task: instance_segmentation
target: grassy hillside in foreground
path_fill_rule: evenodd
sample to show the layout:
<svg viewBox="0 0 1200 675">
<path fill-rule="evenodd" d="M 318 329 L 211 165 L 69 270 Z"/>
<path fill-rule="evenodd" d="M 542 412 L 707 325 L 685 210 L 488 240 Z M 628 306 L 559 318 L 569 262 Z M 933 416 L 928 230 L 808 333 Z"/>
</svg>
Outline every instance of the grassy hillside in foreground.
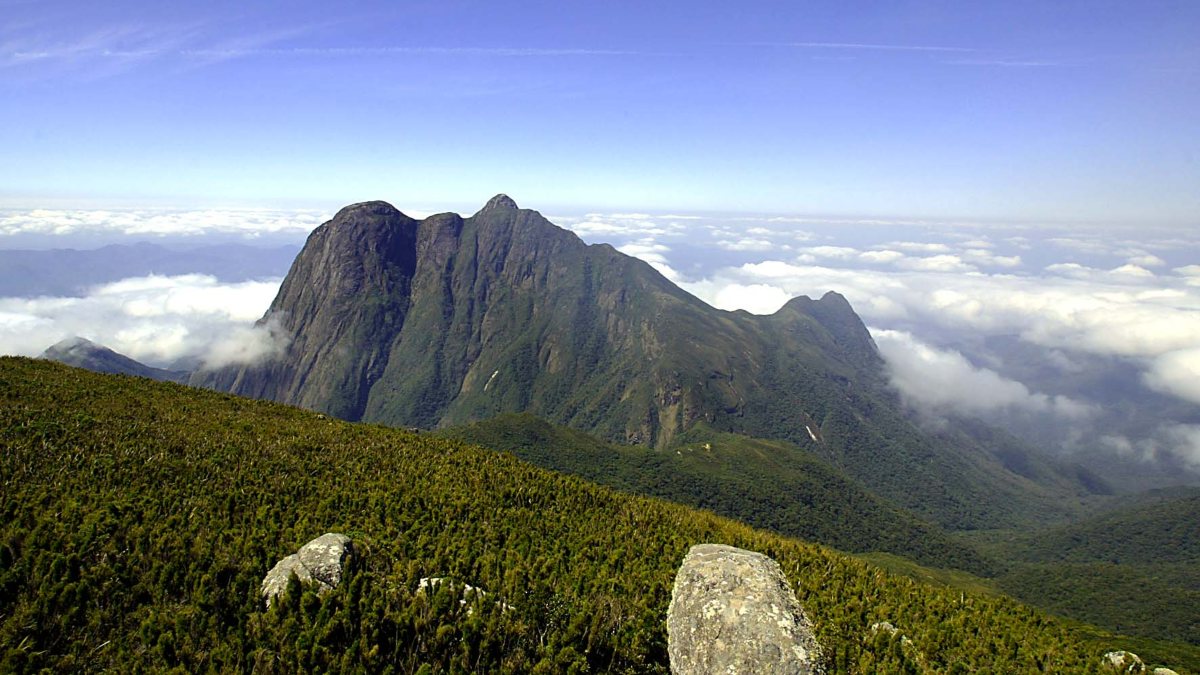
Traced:
<svg viewBox="0 0 1200 675">
<path fill-rule="evenodd" d="M 968 569 L 982 574 L 991 571 L 987 561 L 970 547 L 953 540 L 934 526 L 876 496 L 842 472 L 790 443 L 757 439 L 714 431 L 701 424 L 678 437 L 667 451 L 607 443 L 582 432 L 554 425 L 528 414 L 505 414 L 480 422 L 439 431 L 440 435 L 511 453 L 541 467 L 573 474 L 627 492 L 664 498 L 681 504 L 707 509 L 754 526 L 855 552 L 883 551 L 902 555 L 932 567 Z"/>
<path fill-rule="evenodd" d="M 133 378 L 95 374 L 46 362 L 0 357 L 0 627 L 0 671 L 140 669 L 392 672 L 475 671 L 595 672 L 667 672 L 665 614 L 675 569 L 690 545 L 717 541 L 764 552 L 778 560 L 813 620 L 834 672 L 1096 672 L 1102 651 L 1127 645 L 1121 638 L 1095 637 L 1014 601 L 929 587 L 817 546 L 761 532 L 708 513 L 616 492 L 531 466 L 506 455 L 402 431 L 338 422 L 299 409 Z M 351 533 L 365 555 L 339 589 L 322 597 L 294 587 L 285 600 L 265 611 L 257 587 L 271 564 L 326 530 Z M 485 589 L 513 609 L 483 599 L 461 606 L 452 587 L 428 597 L 416 591 L 419 577 L 444 576 Z M 891 636 L 865 637 L 872 622 L 887 620 L 912 640 L 910 648 Z"/>
</svg>

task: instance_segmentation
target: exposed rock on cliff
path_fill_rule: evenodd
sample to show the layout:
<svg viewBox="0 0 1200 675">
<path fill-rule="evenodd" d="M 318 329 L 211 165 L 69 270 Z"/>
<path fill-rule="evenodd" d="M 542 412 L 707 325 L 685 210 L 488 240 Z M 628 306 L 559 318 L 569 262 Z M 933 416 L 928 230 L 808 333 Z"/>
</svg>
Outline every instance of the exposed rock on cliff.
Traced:
<svg viewBox="0 0 1200 675">
<path fill-rule="evenodd" d="M 719 673 L 803 674 L 824 672 L 821 666 L 821 649 L 813 634 L 813 629 L 777 563 L 765 555 L 724 545 L 702 544 L 693 547 L 685 557 L 676 577 L 667 619 L 671 671 L 677 675 Z"/>
</svg>

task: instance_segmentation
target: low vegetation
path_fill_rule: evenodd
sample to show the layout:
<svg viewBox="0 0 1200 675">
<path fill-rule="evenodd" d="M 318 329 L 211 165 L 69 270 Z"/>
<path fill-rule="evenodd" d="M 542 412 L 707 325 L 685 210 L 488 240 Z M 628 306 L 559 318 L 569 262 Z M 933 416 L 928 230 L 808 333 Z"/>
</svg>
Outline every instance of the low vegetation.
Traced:
<svg viewBox="0 0 1200 675">
<path fill-rule="evenodd" d="M 715 541 L 757 550 L 777 559 L 815 622 L 834 672 L 1097 672 L 1102 652 L 1135 643 L 1056 620 L 1010 599 L 924 585 L 819 546 L 756 530 L 708 513 L 611 490 L 531 466 L 508 455 L 424 435 L 342 422 L 290 407 L 127 377 L 98 375 L 46 362 L 2 358 L 0 370 L 0 671 L 95 670 L 430 672 L 667 672 L 665 616 L 675 569 L 691 544 Z M 268 611 L 259 597 L 259 581 L 276 560 L 327 530 L 349 533 L 364 553 L 345 583 L 324 597 L 295 585 Z M 460 605 L 461 589 L 444 583 L 432 594 L 418 590 L 418 580 L 432 575 L 485 589 L 489 594 Z M 891 621 L 911 642 L 868 628 L 877 621 Z"/>
</svg>

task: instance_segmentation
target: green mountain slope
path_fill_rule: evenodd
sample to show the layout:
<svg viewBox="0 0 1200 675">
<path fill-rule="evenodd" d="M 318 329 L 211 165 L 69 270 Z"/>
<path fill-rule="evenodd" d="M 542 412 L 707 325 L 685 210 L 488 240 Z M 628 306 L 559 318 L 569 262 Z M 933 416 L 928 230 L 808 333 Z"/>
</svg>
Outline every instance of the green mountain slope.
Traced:
<svg viewBox="0 0 1200 675">
<path fill-rule="evenodd" d="M 1138 503 L 1070 525 L 1048 529 L 1032 535 L 1018 537 L 1009 544 L 1010 555 L 1018 559 L 1034 562 L 1107 562 L 1116 564 L 1200 562 L 1200 495 L 1195 495 Z"/>
<path fill-rule="evenodd" d="M 347 419 L 426 428 L 458 425 L 508 412 L 525 412 L 614 441 L 666 449 L 676 436 L 702 422 L 724 432 L 788 441 L 818 454 L 883 497 L 954 529 L 996 527 L 1060 519 L 1072 513 L 1087 487 L 1070 476 L 1044 480 L 1015 473 L 970 435 L 934 439 L 909 422 L 886 381 L 872 338 L 844 298 L 832 292 L 819 299 L 795 298 L 770 317 L 716 310 L 672 284 L 650 266 L 604 245 L 592 246 L 500 194 L 472 217 L 444 213 L 416 222 L 382 201 L 348 206 L 311 234 L 262 322 L 288 343 L 282 357 L 269 363 L 197 373 L 191 383 L 224 391 L 299 405 Z"/>
<path fill-rule="evenodd" d="M 548 423 L 528 414 L 506 414 L 484 421 L 438 431 L 439 435 L 507 452 L 541 467 L 574 474 L 624 491 L 658 497 L 712 511 L 758 527 L 851 551 L 887 551 L 908 557 L 929 566 L 958 568 L 987 573 L 991 566 L 971 548 L 951 540 L 937 528 L 886 502 L 825 462 L 786 442 L 755 439 L 713 431 L 702 423 L 677 437 L 671 448 L 664 451 L 606 443 L 587 434 Z"/>
<path fill-rule="evenodd" d="M 830 551 L 661 501 L 627 495 L 530 466 L 506 455 L 398 430 L 345 423 L 290 407 L 134 378 L 99 375 L 47 362 L 0 358 L 0 630 L 0 671 L 52 669 L 328 671 L 415 672 L 422 662 L 435 671 L 666 672 L 664 619 L 673 575 L 687 547 L 705 540 L 747 547 L 776 557 L 809 612 L 835 672 L 897 672 L 919 668 L 897 638 L 864 639 L 872 622 L 887 620 L 903 629 L 929 669 L 950 672 L 1095 672 L 1101 652 L 1126 645 L 1120 638 L 1093 637 L 1010 600 L 927 587 Z M 364 557 L 338 590 L 322 597 L 296 587 L 269 611 L 262 607 L 257 584 L 275 561 L 322 531 L 347 531 L 362 546 Z M 425 576 L 443 576 L 486 589 L 513 609 L 481 600 L 460 606 L 454 587 L 426 596 L 416 582 Z"/>
<path fill-rule="evenodd" d="M 994 558 L 1009 561 L 995 583 L 1005 592 L 1061 614 L 1137 635 L 1200 643 L 1200 496 L 1193 490 L 1183 489 L 1120 499 L 1121 506 L 1074 524 L 1034 531 L 990 533 L 973 539 Z"/>
</svg>

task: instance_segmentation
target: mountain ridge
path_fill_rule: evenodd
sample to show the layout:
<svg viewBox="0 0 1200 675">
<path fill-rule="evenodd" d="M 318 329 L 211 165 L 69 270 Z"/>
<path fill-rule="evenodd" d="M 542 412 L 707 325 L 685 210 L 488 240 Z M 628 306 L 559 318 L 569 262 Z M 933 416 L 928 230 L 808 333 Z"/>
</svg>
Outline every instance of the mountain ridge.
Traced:
<svg viewBox="0 0 1200 675">
<path fill-rule="evenodd" d="M 471 217 L 446 212 L 417 221 L 383 201 L 350 204 L 311 234 L 262 322 L 275 325 L 290 341 L 281 358 L 262 364 L 198 372 L 190 384 L 302 406 L 347 419 L 426 428 L 464 424 L 508 412 L 525 412 L 617 442 L 667 449 L 675 436 L 703 421 L 717 431 L 791 442 L 825 458 L 883 496 L 945 526 L 969 529 L 1064 517 L 1085 488 L 1071 481 L 1051 486 L 1011 472 L 985 448 L 965 437 L 947 441 L 928 436 L 907 419 L 868 331 L 841 294 L 794 298 L 771 316 L 717 310 L 675 285 L 646 263 L 602 244 L 590 245 L 504 195 L 497 195 Z"/>
</svg>

